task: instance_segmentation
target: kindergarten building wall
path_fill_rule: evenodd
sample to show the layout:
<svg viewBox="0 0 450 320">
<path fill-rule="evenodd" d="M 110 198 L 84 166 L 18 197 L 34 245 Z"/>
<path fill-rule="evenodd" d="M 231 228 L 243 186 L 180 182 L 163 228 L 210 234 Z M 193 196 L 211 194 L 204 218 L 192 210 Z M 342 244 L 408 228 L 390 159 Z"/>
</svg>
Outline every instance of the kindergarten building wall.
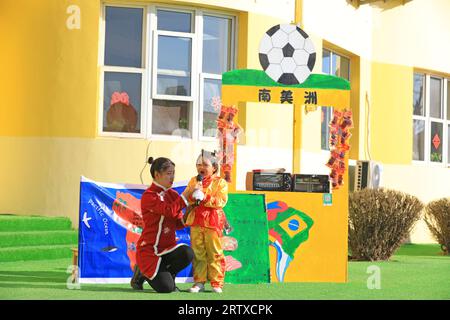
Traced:
<svg viewBox="0 0 450 320">
<path fill-rule="evenodd" d="M 276 23 L 293 21 L 295 1 L 284 1 L 280 4 L 267 1 L 242 0 L 225 2 L 216 0 L 188 1 L 103 1 L 97 0 L 25 1 L 3 0 L 0 4 L 0 35 L 3 47 L 0 51 L 1 87 L 4 93 L 0 107 L 0 174 L 2 185 L 0 195 L 0 213 L 26 215 L 67 216 L 71 218 L 74 227 L 78 228 L 79 202 L 79 184 L 81 174 L 95 181 L 125 183 L 150 183 L 149 166 L 141 173 L 148 156 L 167 156 L 176 163 L 176 181 L 187 180 L 196 173 L 194 163 L 202 148 L 209 150 L 218 149 L 218 142 L 212 139 L 202 139 L 197 135 L 192 138 L 155 137 L 151 135 L 133 138 L 99 134 L 103 91 L 102 77 L 103 37 L 101 22 L 103 3 L 126 6 L 144 6 L 158 4 L 190 9 L 203 9 L 234 17 L 236 30 L 234 45 L 236 53 L 233 68 L 259 68 L 257 61 L 257 51 L 260 35 L 269 27 Z M 249 131 L 259 126 L 253 119 L 259 112 L 250 106 L 248 110 Z M 69 28 L 72 17 L 79 9 L 79 28 Z M 272 119 L 279 110 L 279 120 L 293 111 L 273 108 Z M 290 147 L 287 143 L 279 157 L 289 156 Z M 266 148 L 279 148 L 279 141 L 273 141 Z M 196 91 L 194 105 L 198 105 L 199 95 Z M 262 147 L 267 140 L 262 139 L 257 145 Z M 250 134 L 248 141 L 253 141 Z"/>
<path fill-rule="evenodd" d="M 441 77 L 450 81 L 450 42 L 444 39 L 450 39 L 450 2 L 445 0 L 430 1 L 416 0 L 407 4 L 383 11 L 376 15 L 373 36 L 372 91 L 371 144 L 372 159 L 384 162 L 383 186 L 413 194 L 426 203 L 444 197 L 450 197 L 450 160 L 446 157 L 449 153 L 450 136 L 448 132 L 441 137 L 443 147 L 444 164 L 426 162 L 428 161 L 412 162 L 413 138 L 412 116 L 413 96 L 413 75 L 417 71 Z M 424 222 L 420 220 L 411 236 L 411 241 L 418 243 L 435 242 Z M 442 106 L 450 112 L 449 101 Z M 450 123 L 444 123 L 444 127 L 448 127 Z M 386 117 L 389 113 L 393 116 Z"/>
<path fill-rule="evenodd" d="M 351 106 L 354 113 L 355 127 L 352 131 L 350 160 L 375 160 L 383 165 L 381 186 L 405 192 L 416 196 L 425 203 L 437 199 L 450 196 L 450 171 L 448 163 L 436 164 L 425 161 L 413 163 L 413 131 L 412 122 L 414 72 L 421 72 L 450 79 L 450 43 L 444 39 L 450 39 L 450 2 L 444 0 L 430 1 L 424 0 L 375 2 L 369 5 L 355 6 L 356 1 L 305 0 L 303 8 L 303 24 L 306 31 L 319 37 L 325 47 L 350 58 L 350 79 L 352 90 Z M 320 150 L 320 141 L 308 141 L 302 154 L 302 170 L 310 172 L 319 160 L 324 164 L 327 159 L 327 153 Z M 410 242 L 421 243 L 435 242 L 422 219 L 416 225 L 410 237 Z M 320 132 L 320 110 L 305 116 L 303 132 Z M 444 146 L 443 153 L 448 152 L 449 137 L 444 130 L 443 141 Z M 304 139 L 309 139 L 312 135 L 303 134 Z M 320 11 L 321 19 L 315 19 Z"/>
<path fill-rule="evenodd" d="M 156 4 L 192 9 L 203 9 L 235 17 L 235 51 L 233 68 L 261 69 L 258 56 L 259 41 L 263 33 L 275 24 L 298 22 L 314 41 L 317 55 L 314 73 L 322 73 L 322 48 L 332 50 L 350 59 L 351 107 L 354 113 L 355 127 L 352 132 L 350 159 L 370 159 L 383 163 L 382 186 L 416 195 L 424 202 L 450 195 L 450 171 L 445 165 L 417 164 L 412 161 L 412 122 L 413 76 L 415 70 L 446 76 L 450 76 L 450 44 L 445 40 L 450 38 L 450 3 L 445 0 L 423 0 L 378 2 L 357 7 L 347 0 L 290 0 L 282 1 L 260 0 L 223 1 L 219 0 L 163 1 L 135 0 L 103 2 L 99 0 L 24 1 L 4 0 L 0 2 L 0 35 L 3 45 L 0 51 L 1 87 L 5 93 L 0 108 L 0 177 L 3 185 L 0 194 L 0 213 L 29 214 L 71 217 L 74 227 L 78 227 L 79 182 L 81 174 L 96 181 L 110 182 L 141 183 L 141 175 L 147 156 L 167 156 L 177 163 L 176 181 L 186 180 L 195 174 L 194 160 L 201 149 L 217 149 L 217 142 L 194 135 L 192 139 L 164 138 L 148 135 L 134 138 L 99 134 L 103 89 L 102 76 L 104 35 L 101 30 L 101 19 L 103 4 L 146 6 Z M 293 106 L 245 103 L 239 106 L 239 121 L 245 130 L 237 149 L 237 189 L 245 190 L 245 172 L 256 167 L 283 167 L 293 173 L 293 157 L 299 158 L 301 173 L 327 172 L 325 164 L 329 154 L 320 147 L 320 109 L 302 115 L 301 133 L 293 132 L 294 113 Z M 411 236 L 411 242 L 433 242 L 422 221 Z M 71 4 L 79 7 L 81 20 L 80 29 L 67 28 Z M 301 136 L 299 154 L 293 154 L 293 141 L 296 134 Z M 148 165 L 142 175 L 143 184 L 150 184 Z M 194 106 L 201 96 L 195 92 Z"/>
</svg>

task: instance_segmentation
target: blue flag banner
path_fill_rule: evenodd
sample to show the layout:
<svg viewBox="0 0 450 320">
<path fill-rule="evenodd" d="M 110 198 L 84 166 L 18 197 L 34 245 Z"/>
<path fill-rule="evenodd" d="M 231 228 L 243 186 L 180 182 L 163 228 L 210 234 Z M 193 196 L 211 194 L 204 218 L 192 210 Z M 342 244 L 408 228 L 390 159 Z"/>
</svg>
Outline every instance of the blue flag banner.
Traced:
<svg viewBox="0 0 450 320">
<path fill-rule="evenodd" d="M 103 183 L 93 181 L 81 176 L 80 189 L 79 227 L 78 263 L 80 283 L 128 283 L 131 279 L 136 261 L 136 244 L 142 231 L 143 225 L 140 202 L 142 195 L 148 186 L 142 185 Z M 192 282 L 192 266 L 190 265 L 177 275 L 176 282 Z M 190 244 L 189 228 L 175 231 L 179 243 Z M 188 181 L 174 184 L 173 189 L 179 193 L 183 192 Z"/>
</svg>

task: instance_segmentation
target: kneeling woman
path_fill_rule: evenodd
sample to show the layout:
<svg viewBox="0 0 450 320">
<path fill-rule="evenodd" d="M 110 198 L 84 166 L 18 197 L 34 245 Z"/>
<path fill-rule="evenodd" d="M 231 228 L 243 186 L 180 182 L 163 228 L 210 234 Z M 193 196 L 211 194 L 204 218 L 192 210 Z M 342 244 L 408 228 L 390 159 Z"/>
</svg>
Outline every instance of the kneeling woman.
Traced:
<svg viewBox="0 0 450 320">
<path fill-rule="evenodd" d="M 153 162 L 153 158 L 149 158 L 150 168 L 153 183 L 144 193 L 141 200 L 141 209 L 145 227 L 137 244 L 136 263 L 133 277 L 130 283 L 133 289 L 142 290 L 145 279 L 156 292 L 165 293 L 176 291 L 175 278 L 177 273 L 189 265 L 194 256 L 191 248 L 184 244 L 177 244 L 175 231 L 184 228 L 182 209 L 188 205 L 186 199 L 171 188 L 174 180 L 175 170 L 175 164 L 168 158 L 157 158 Z M 193 192 L 187 190 L 188 194 Z"/>
</svg>

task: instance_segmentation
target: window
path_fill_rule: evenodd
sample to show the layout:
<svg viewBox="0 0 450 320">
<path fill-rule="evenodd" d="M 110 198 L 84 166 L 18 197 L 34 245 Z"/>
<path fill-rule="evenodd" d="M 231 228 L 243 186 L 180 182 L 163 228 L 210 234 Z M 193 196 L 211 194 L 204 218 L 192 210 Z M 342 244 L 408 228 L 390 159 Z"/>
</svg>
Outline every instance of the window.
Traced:
<svg viewBox="0 0 450 320">
<path fill-rule="evenodd" d="M 450 80 L 444 78 L 426 74 L 419 73 L 415 73 L 413 83 L 413 160 L 428 163 L 435 163 L 444 165 L 449 164 L 450 160 L 449 142 L 450 136 L 450 115 L 449 96 Z"/>
<path fill-rule="evenodd" d="M 350 79 L 350 59 L 327 49 L 323 49 L 322 62 L 322 71 L 324 74 L 333 75 L 343 78 L 349 81 Z M 330 150 L 329 145 L 329 123 L 331 119 L 333 111 L 333 108 L 329 107 L 321 107 L 321 150 Z"/>
<path fill-rule="evenodd" d="M 165 136 L 197 137 L 203 139 L 210 139 L 216 136 L 216 121 L 221 92 L 221 74 L 232 69 L 234 62 L 234 17 L 200 10 L 158 6 L 133 6 L 105 5 L 103 14 L 104 40 L 102 75 L 103 88 L 100 131 L 101 135 L 138 137 Z"/>
<path fill-rule="evenodd" d="M 203 52 L 201 82 L 202 91 L 201 110 L 201 115 L 202 135 L 206 137 L 215 137 L 217 128 L 215 119 L 216 120 L 218 112 L 218 105 L 214 102 L 220 97 L 221 87 L 221 74 L 231 69 L 232 63 L 232 52 L 233 48 L 230 35 L 232 34 L 232 19 L 216 16 L 204 15 L 203 24 L 203 35 L 202 44 Z"/>
<path fill-rule="evenodd" d="M 144 71 L 143 64 L 142 48 L 143 44 L 143 28 L 144 10 L 141 8 L 131 8 L 105 7 L 105 34 L 103 80 L 103 95 L 102 122 L 101 127 L 103 132 L 124 132 L 132 134 L 137 134 L 141 132 L 142 124 L 142 87 Z"/>
<path fill-rule="evenodd" d="M 413 160 L 425 161 L 425 109 L 424 100 L 425 76 L 421 74 L 414 74 L 413 95 Z"/>
<path fill-rule="evenodd" d="M 153 85 L 151 115 L 152 120 L 151 133 L 155 135 L 178 135 L 191 137 L 193 122 L 193 85 L 195 80 L 193 72 L 193 43 L 195 39 L 194 21 L 195 15 L 190 11 L 176 11 L 157 8 L 153 17 L 156 21 L 156 30 L 154 30 L 153 63 L 152 81 Z"/>
</svg>

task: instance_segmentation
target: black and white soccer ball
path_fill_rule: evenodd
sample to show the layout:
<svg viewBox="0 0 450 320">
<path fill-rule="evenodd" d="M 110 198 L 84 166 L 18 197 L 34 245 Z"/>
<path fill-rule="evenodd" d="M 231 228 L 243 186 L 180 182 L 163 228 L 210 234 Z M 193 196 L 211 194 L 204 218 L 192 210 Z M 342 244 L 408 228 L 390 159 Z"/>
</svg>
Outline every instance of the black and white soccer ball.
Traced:
<svg viewBox="0 0 450 320">
<path fill-rule="evenodd" d="M 265 33 L 260 42 L 259 53 L 259 59 L 263 69 L 269 77 L 278 82 L 287 85 L 291 85 L 303 83 L 312 72 L 316 58 L 315 48 L 311 39 L 302 29 L 295 25 L 291 24 L 279 24 L 271 28 Z"/>
</svg>

